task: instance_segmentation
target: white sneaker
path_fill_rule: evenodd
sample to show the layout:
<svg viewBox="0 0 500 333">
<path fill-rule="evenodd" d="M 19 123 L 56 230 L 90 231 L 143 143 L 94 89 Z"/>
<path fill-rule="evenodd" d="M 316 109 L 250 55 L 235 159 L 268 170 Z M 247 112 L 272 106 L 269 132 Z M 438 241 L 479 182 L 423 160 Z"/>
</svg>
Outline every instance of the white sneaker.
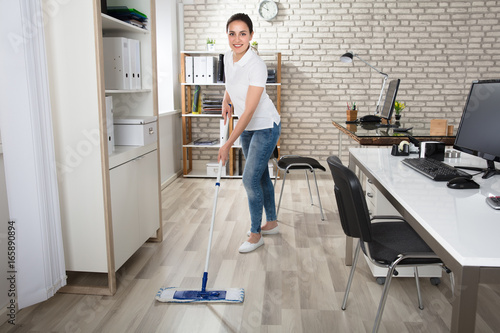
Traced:
<svg viewBox="0 0 500 333">
<path fill-rule="evenodd" d="M 269 235 L 278 234 L 279 232 L 279 226 L 278 224 L 275 228 L 268 230 L 262 230 L 261 228 L 261 235 Z M 251 232 L 252 231 L 248 231 L 247 234 L 248 238 L 250 236 Z"/>
<path fill-rule="evenodd" d="M 254 251 L 254 250 L 263 245 L 264 245 L 264 241 L 262 236 L 257 243 L 251 243 L 247 241 L 244 242 L 239 248 L 239 252 L 242 253 L 246 253 Z"/>
</svg>

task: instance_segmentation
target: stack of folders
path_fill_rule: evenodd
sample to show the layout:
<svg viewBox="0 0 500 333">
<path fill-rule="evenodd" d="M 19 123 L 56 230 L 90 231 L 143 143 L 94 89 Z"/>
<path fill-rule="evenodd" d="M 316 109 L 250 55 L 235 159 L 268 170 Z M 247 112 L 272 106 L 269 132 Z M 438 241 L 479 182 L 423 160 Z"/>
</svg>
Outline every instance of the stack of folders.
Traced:
<svg viewBox="0 0 500 333">
<path fill-rule="evenodd" d="M 147 29 L 147 19 L 148 21 L 147 15 L 133 8 L 131 9 L 125 6 L 107 6 L 107 14 L 120 20 L 135 26 L 145 29 Z"/>
<path fill-rule="evenodd" d="M 205 114 L 221 114 L 222 108 L 222 103 L 223 101 L 222 96 L 221 98 L 219 94 L 203 94 L 202 99 L 202 113 Z"/>
<path fill-rule="evenodd" d="M 138 40 L 121 37 L 103 37 L 103 44 L 104 67 L 105 81 L 105 90 L 136 90 L 141 89 L 142 85 L 141 80 L 141 56 L 140 41 Z"/>
<path fill-rule="evenodd" d="M 224 75 L 223 72 L 223 68 L 222 57 L 217 58 L 212 56 L 185 56 L 185 83 L 204 84 L 208 84 L 220 82 L 219 78 Z M 222 68 L 222 72 L 217 70 Z"/>
</svg>

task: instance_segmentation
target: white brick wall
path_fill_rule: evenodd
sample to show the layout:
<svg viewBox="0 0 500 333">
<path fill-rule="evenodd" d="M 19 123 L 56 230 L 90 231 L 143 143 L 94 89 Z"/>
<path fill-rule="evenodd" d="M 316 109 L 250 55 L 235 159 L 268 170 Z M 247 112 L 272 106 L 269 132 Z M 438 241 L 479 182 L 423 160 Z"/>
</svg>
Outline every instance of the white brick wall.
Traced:
<svg viewBox="0 0 500 333">
<path fill-rule="evenodd" d="M 398 98 L 409 105 L 402 116 L 419 126 L 428 127 L 431 118 L 445 118 L 457 128 L 470 83 L 474 79 L 500 78 L 500 1 L 461 1 L 387 0 L 383 1 L 357 0 L 340 1 L 324 0 L 278 0 L 279 16 L 270 23 L 257 16 L 258 0 L 242 3 L 237 0 L 194 0 L 194 4 L 184 6 L 185 35 L 185 50 L 204 50 L 206 37 L 216 38 L 216 48 L 222 52 L 228 48 L 225 27 L 227 19 L 236 12 L 245 12 L 253 19 L 255 34 L 253 39 L 259 42 L 259 50 L 278 50 L 282 52 L 282 154 L 300 154 L 312 156 L 323 161 L 331 154 L 338 154 L 338 133 L 331 123 L 331 117 L 344 118 L 346 101 L 356 101 L 362 115 L 374 112 L 383 77 L 358 60 L 351 64 L 340 63 L 339 56 L 348 50 L 352 50 L 365 60 L 393 78 L 401 78 L 401 83 Z M 211 129 L 211 124 L 201 123 L 203 127 L 193 131 Z M 214 157 L 205 154 L 199 158 L 209 159 Z M 218 124 L 214 122 L 213 130 L 216 134 Z M 348 145 L 344 144 L 346 156 Z"/>
</svg>

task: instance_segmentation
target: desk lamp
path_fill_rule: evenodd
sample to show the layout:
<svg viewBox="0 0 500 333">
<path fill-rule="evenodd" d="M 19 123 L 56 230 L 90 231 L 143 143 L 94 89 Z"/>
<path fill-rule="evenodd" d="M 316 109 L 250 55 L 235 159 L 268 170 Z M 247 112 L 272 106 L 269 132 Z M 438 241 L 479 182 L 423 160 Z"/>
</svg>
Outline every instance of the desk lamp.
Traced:
<svg viewBox="0 0 500 333">
<path fill-rule="evenodd" d="M 379 113 L 379 108 L 382 97 L 387 79 L 388 79 L 388 74 L 386 74 L 377 69 L 361 58 L 356 54 L 355 54 L 351 51 L 346 52 L 348 53 L 343 54 L 340 58 L 341 62 L 348 63 L 354 62 L 353 61 L 353 57 L 357 58 L 374 70 L 378 72 L 380 74 L 384 76 L 383 83 L 378 100 L 376 107 L 375 115 Z"/>
</svg>

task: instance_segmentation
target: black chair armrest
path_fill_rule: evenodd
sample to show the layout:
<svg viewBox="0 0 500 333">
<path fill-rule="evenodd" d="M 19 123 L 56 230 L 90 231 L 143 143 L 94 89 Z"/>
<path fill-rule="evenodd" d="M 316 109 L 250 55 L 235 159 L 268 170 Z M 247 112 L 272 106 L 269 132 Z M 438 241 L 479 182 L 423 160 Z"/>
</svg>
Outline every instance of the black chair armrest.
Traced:
<svg viewBox="0 0 500 333">
<path fill-rule="evenodd" d="M 403 259 L 415 258 L 422 259 L 439 259 L 439 256 L 437 255 L 433 252 L 406 252 L 408 253 L 403 253 L 398 255 L 399 258 L 403 257 Z"/>
<path fill-rule="evenodd" d="M 371 221 L 378 220 L 394 220 L 405 221 L 406 223 L 406 220 L 400 216 L 386 215 L 376 215 L 371 218 Z"/>
</svg>

